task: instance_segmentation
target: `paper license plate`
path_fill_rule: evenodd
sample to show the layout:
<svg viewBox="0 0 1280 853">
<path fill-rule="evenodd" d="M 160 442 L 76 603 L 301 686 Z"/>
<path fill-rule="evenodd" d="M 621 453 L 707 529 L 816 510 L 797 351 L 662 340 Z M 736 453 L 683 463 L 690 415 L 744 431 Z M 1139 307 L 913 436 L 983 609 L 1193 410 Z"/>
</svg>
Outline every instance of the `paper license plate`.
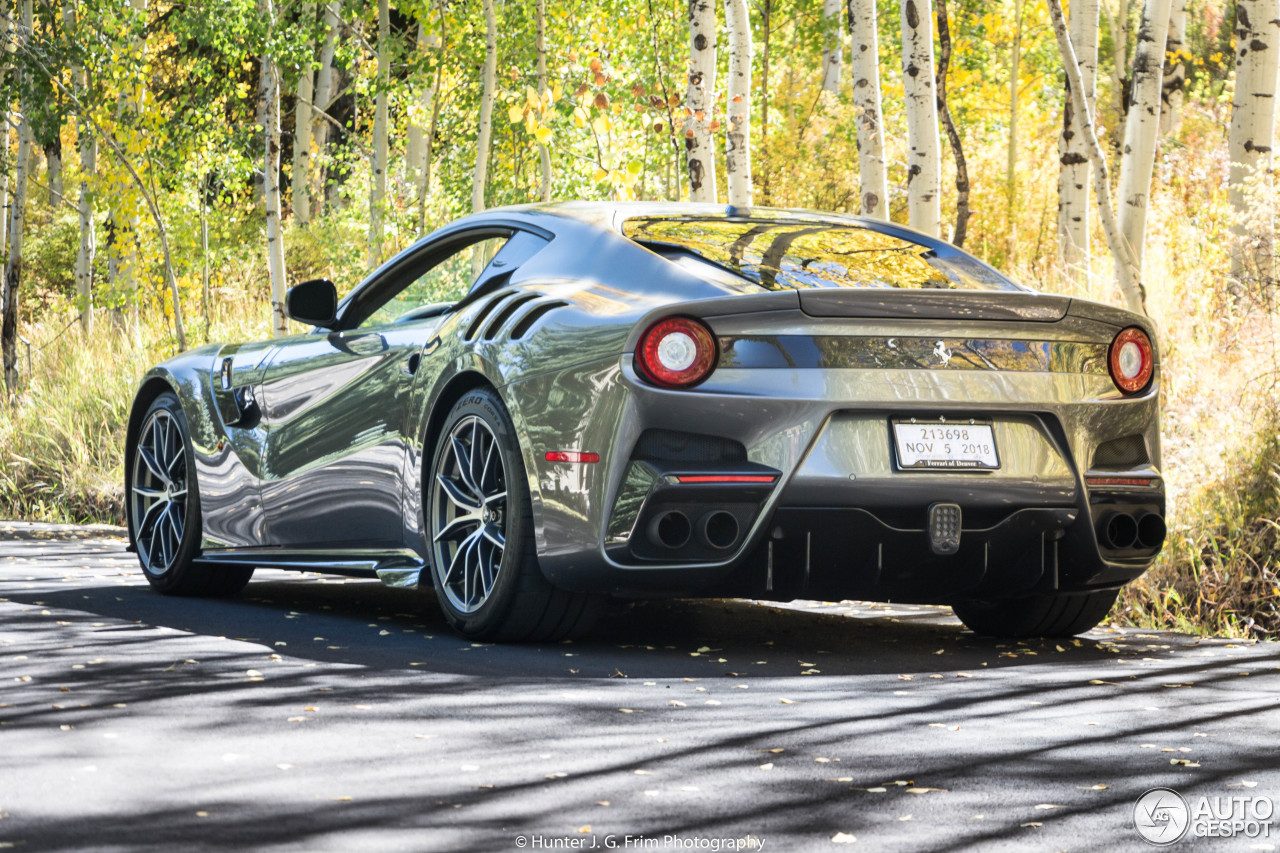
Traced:
<svg viewBox="0 0 1280 853">
<path fill-rule="evenodd" d="M 961 422 L 894 422 L 892 425 L 899 468 L 905 469 L 971 469 L 987 470 L 999 468 L 999 460 L 991 424 L 972 424 Z"/>
</svg>

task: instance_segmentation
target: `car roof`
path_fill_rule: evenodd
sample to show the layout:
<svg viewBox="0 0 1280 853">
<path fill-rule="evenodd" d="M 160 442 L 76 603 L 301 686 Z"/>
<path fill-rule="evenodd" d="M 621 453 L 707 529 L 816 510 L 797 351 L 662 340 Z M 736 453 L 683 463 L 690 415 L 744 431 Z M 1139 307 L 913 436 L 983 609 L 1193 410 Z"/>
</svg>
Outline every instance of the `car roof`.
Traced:
<svg viewBox="0 0 1280 853">
<path fill-rule="evenodd" d="M 926 235 L 893 224 L 852 215 L 808 210 L 756 206 L 742 207 L 710 203 L 654 201 L 561 201 L 490 208 L 483 213 L 498 216 L 507 213 L 547 214 L 620 230 L 622 222 L 630 218 L 685 217 L 714 219 L 721 218 L 769 221 L 785 220 L 814 221 L 848 224 L 852 223 L 870 226 L 887 226 L 929 240 Z"/>
</svg>

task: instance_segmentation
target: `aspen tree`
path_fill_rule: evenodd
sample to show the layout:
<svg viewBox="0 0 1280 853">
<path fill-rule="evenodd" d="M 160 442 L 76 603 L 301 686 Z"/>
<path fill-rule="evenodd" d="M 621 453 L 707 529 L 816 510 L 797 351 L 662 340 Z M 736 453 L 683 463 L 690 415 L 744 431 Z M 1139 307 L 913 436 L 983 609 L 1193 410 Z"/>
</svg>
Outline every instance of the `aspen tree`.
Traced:
<svg viewBox="0 0 1280 853">
<path fill-rule="evenodd" d="M 713 0 L 688 0 L 688 17 L 690 40 L 690 59 L 686 100 L 687 115 L 684 126 L 686 151 L 686 163 L 690 184 L 690 201 L 715 202 L 717 198 L 716 159 L 712 137 L 716 99 L 716 8 Z"/>
<path fill-rule="evenodd" d="M 472 190 L 472 212 L 478 212 L 484 209 L 490 141 L 492 126 L 492 114 L 496 81 L 497 45 L 497 26 L 493 0 L 481 0 L 486 22 L 486 56 L 483 71 L 483 90 L 480 111 L 475 172 L 475 177 Z"/>
<path fill-rule="evenodd" d="M 854 104 L 857 110 L 857 143 L 859 161 L 861 216 L 888 221 L 888 192 L 881 110 L 878 39 L 875 0 L 847 0 L 852 49 L 851 66 Z"/>
<path fill-rule="evenodd" d="M 300 70 L 296 89 L 292 167 L 292 202 L 294 223 L 298 225 L 305 225 L 310 219 L 310 159 L 313 116 L 314 85 L 315 73 L 311 66 L 314 49 L 310 34 L 316 18 L 316 6 L 314 0 L 307 0 L 301 6 L 301 24 L 306 35 L 305 58 Z"/>
<path fill-rule="evenodd" d="M 274 15 L 273 0 L 258 0 L 258 7 L 267 25 L 261 64 L 264 87 L 264 190 L 266 214 L 267 250 L 272 310 L 272 333 L 277 337 L 287 334 L 287 323 L 284 311 L 285 283 L 284 251 L 280 209 L 280 97 L 279 72 L 272 55 L 272 37 L 274 30 Z"/>
<path fill-rule="evenodd" d="M 546 61 L 545 27 L 546 21 L 546 0 L 537 0 L 536 13 L 536 39 L 538 95 L 545 101 L 548 94 L 548 87 Z M 552 168 L 550 150 L 544 142 L 539 142 L 539 151 L 541 174 L 540 200 L 547 203 L 551 198 Z"/>
<path fill-rule="evenodd" d="M 140 261 L 138 249 L 140 217 L 136 210 L 120 211 L 118 218 L 113 211 L 111 219 L 114 238 L 117 242 L 116 250 L 113 254 L 118 278 L 112 283 L 115 289 L 125 291 L 128 295 L 128 327 L 136 343 L 141 344 L 141 329 L 139 313 L 139 283 Z M 117 106 L 118 112 L 126 125 L 134 122 L 144 106 L 146 94 L 145 83 L 139 80 L 120 95 Z M 140 36 L 134 40 L 135 61 L 138 66 L 144 66 L 147 48 L 145 36 Z M 144 25 L 147 19 L 147 0 L 129 0 L 129 7 L 135 15 L 140 16 Z M 145 27 L 139 26 L 139 32 L 145 32 Z M 137 130 L 132 134 L 136 140 Z M 124 245 L 117 245 L 122 240 Z"/>
<path fill-rule="evenodd" d="M 339 0 L 329 0 L 324 7 L 324 23 L 325 39 L 321 49 L 319 67 L 317 71 L 312 114 L 313 122 L 311 132 L 317 156 L 311 164 L 312 195 L 315 212 L 322 213 L 325 198 L 323 165 L 330 131 L 330 124 L 327 113 L 335 94 L 335 70 L 333 65 L 341 23 L 339 16 Z"/>
<path fill-rule="evenodd" d="M 1010 52 L 1009 125 L 1006 152 L 1005 192 L 1006 198 L 1006 227 L 1008 242 L 1009 263 L 1015 262 L 1018 247 L 1017 226 L 1014 210 L 1017 193 L 1017 150 L 1019 119 L 1019 83 L 1021 63 L 1021 47 L 1024 19 L 1025 0 L 1014 0 L 1015 33 Z"/>
<path fill-rule="evenodd" d="M 11 76 L 14 72 L 12 51 L 8 47 L 13 41 L 14 22 L 9 0 L 0 0 L 0 32 L 6 48 L 0 52 L 0 92 L 7 92 Z M 0 253 L 9 253 L 9 217 L 3 213 L 10 210 L 10 178 L 8 169 L 0 169 Z M 11 150 L 11 129 L 15 123 L 12 111 L 12 101 L 6 96 L 0 109 L 0 120 L 4 124 L 0 129 L 0 150 L 6 154 Z M 0 268 L 0 331 L 3 327 L 3 318 L 7 310 L 7 281 Z M 2 371 L 3 359 L 0 355 L 0 375 Z M 4 348 L 0 342 L 0 352 Z"/>
<path fill-rule="evenodd" d="M 934 81 L 932 12 L 929 0 L 901 0 L 903 60 L 908 132 L 908 205 L 910 226 L 934 237 L 940 236 L 941 220 L 940 192 L 941 174 L 939 127 Z"/>
<path fill-rule="evenodd" d="M 1087 147 L 1081 127 L 1081 117 L 1074 107 L 1072 97 L 1064 100 L 1063 127 L 1058 143 L 1060 167 L 1058 185 L 1058 242 L 1061 265 L 1068 279 L 1082 285 L 1087 278 L 1090 253 L 1090 218 L 1089 197 L 1090 163 Z M 1073 0 L 1070 9 L 1069 31 L 1084 88 L 1081 96 L 1092 112 L 1096 112 L 1096 91 L 1100 5 L 1098 0 Z"/>
<path fill-rule="evenodd" d="M 1229 196 L 1235 215 L 1232 228 L 1238 242 L 1232 254 L 1232 273 L 1239 277 L 1246 270 L 1245 245 L 1253 234 L 1266 234 L 1266 249 L 1270 251 L 1271 220 L 1274 215 L 1270 177 L 1275 116 L 1275 93 L 1277 85 L 1277 59 L 1280 54 L 1277 32 L 1280 27 L 1280 0 L 1240 0 L 1236 4 L 1236 81 L 1229 138 L 1230 161 Z"/>
<path fill-rule="evenodd" d="M 961 137 L 949 110 L 946 85 L 952 46 L 946 0 L 938 0 L 936 14 L 938 29 L 939 55 L 937 71 L 937 108 L 955 160 L 957 193 L 956 222 L 950 242 L 958 247 L 963 246 L 967 233 L 967 224 L 971 214 L 969 201 L 970 185 Z"/>
<path fill-rule="evenodd" d="M 381 263 L 384 232 L 384 209 L 386 194 L 386 176 L 389 153 L 388 132 L 389 109 L 388 102 L 390 83 L 390 21 L 388 0 L 378 0 L 377 82 L 371 163 L 370 210 L 370 222 L 367 265 L 371 271 Z"/>
<path fill-rule="evenodd" d="M 1180 125 L 1187 71 L 1185 50 L 1187 9 L 1188 0 L 1173 0 L 1166 49 L 1166 61 L 1162 91 L 1163 106 L 1161 111 L 1160 132 L 1163 137 L 1176 133 Z"/>
<path fill-rule="evenodd" d="M 729 62 L 727 88 L 726 170 L 728 189 L 728 203 L 734 207 L 747 208 L 753 204 L 753 187 L 750 132 L 752 44 L 749 13 L 746 0 L 724 0 L 729 44 Z"/>
<path fill-rule="evenodd" d="M 1082 95 L 1085 89 L 1063 9 L 1060 0 L 1047 0 L 1053 27 L 1068 80 L 1068 95 L 1079 118 L 1081 130 L 1093 168 L 1094 186 L 1102 227 L 1112 254 L 1116 279 L 1126 306 L 1131 310 L 1145 314 L 1145 298 L 1131 250 L 1121 234 L 1111 199 L 1108 170 L 1105 156 L 1096 134 L 1093 109 Z"/>
<path fill-rule="evenodd" d="M 842 28 L 840 18 L 842 10 L 841 0 L 823 0 L 822 20 L 824 35 L 824 45 L 822 61 L 822 89 L 827 92 L 838 93 L 840 88 L 843 50 Z"/>
<path fill-rule="evenodd" d="M 1159 132 L 1165 47 L 1171 10 L 1171 0 L 1145 0 L 1134 56 L 1132 92 L 1130 106 L 1126 119 L 1119 180 L 1119 221 L 1123 237 L 1131 247 L 1139 275 L 1142 268 L 1147 210 Z"/>
<path fill-rule="evenodd" d="M 92 287 L 94 262 L 96 253 L 96 236 L 90 184 L 96 174 L 97 139 L 87 121 L 81 117 L 77 123 L 77 144 L 80 159 L 79 192 L 78 202 L 79 238 L 75 268 L 76 293 L 79 304 L 81 329 L 85 335 L 92 333 L 94 316 L 93 292 Z M 87 88 L 87 75 L 82 65 L 76 64 L 71 69 L 72 88 L 77 98 L 84 102 Z M 80 37 L 77 9 L 71 0 L 64 3 L 64 18 L 67 30 Z"/>
<path fill-rule="evenodd" d="M 5 385 L 10 404 L 16 403 L 19 384 L 17 361 L 19 303 L 23 269 L 23 238 L 32 142 L 31 115 L 34 106 L 28 96 L 20 103 L 21 115 L 17 161 L 15 168 L 15 186 L 12 206 L 9 212 L 9 255 L 4 271 L 3 298 L 0 302 L 0 349 L 2 353 Z M 20 30 L 17 37 L 21 50 L 30 51 L 33 17 L 33 0 L 22 0 Z M 22 91 L 25 74 L 19 65 L 14 74 L 16 89 Z"/>
</svg>

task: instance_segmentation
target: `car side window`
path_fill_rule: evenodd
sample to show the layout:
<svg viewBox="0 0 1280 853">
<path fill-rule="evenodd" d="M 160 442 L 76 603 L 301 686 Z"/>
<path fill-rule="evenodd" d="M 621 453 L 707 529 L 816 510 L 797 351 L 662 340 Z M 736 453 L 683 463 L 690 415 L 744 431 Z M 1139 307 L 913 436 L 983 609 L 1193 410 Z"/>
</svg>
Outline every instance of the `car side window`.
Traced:
<svg viewBox="0 0 1280 853">
<path fill-rule="evenodd" d="M 492 259 L 510 239 L 509 235 L 486 237 L 466 245 L 412 278 L 359 324 L 360 329 L 388 324 L 439 303 L 454 303 L 463 298 Z"/>
</svg>

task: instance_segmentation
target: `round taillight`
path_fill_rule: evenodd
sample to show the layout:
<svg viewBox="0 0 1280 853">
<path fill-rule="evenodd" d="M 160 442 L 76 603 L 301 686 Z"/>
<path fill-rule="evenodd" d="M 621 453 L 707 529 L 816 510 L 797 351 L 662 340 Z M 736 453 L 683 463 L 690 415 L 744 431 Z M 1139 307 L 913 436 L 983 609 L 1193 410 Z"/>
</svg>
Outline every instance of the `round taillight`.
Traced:
<svg viewBox="0 0 1280 853">
<path fill-rule="evenodd" d="M 636 353 L 636 363 L 639 373 L 651 383 L 668 388 L 688 388 L 704 380 L 714 368 L 718 349 L 714 337 L 708 328 L 697 320 L 684 317 L 669 317 L 656 322 L 646 330 L 639 340 Z"/>
<path fill-rule="evenodd" d="M 1154 354 L 1151 342 L 1146 333 L 1137 327 L 1129 327 L 1122 330 L 1115 338 L 1110 347 L 1108 361 L 1110 375 L 1118 388 L 1127 395 L 1141 392 L 1147 388 L 1152 378 L 1154 363 Z"/>
</svg>

